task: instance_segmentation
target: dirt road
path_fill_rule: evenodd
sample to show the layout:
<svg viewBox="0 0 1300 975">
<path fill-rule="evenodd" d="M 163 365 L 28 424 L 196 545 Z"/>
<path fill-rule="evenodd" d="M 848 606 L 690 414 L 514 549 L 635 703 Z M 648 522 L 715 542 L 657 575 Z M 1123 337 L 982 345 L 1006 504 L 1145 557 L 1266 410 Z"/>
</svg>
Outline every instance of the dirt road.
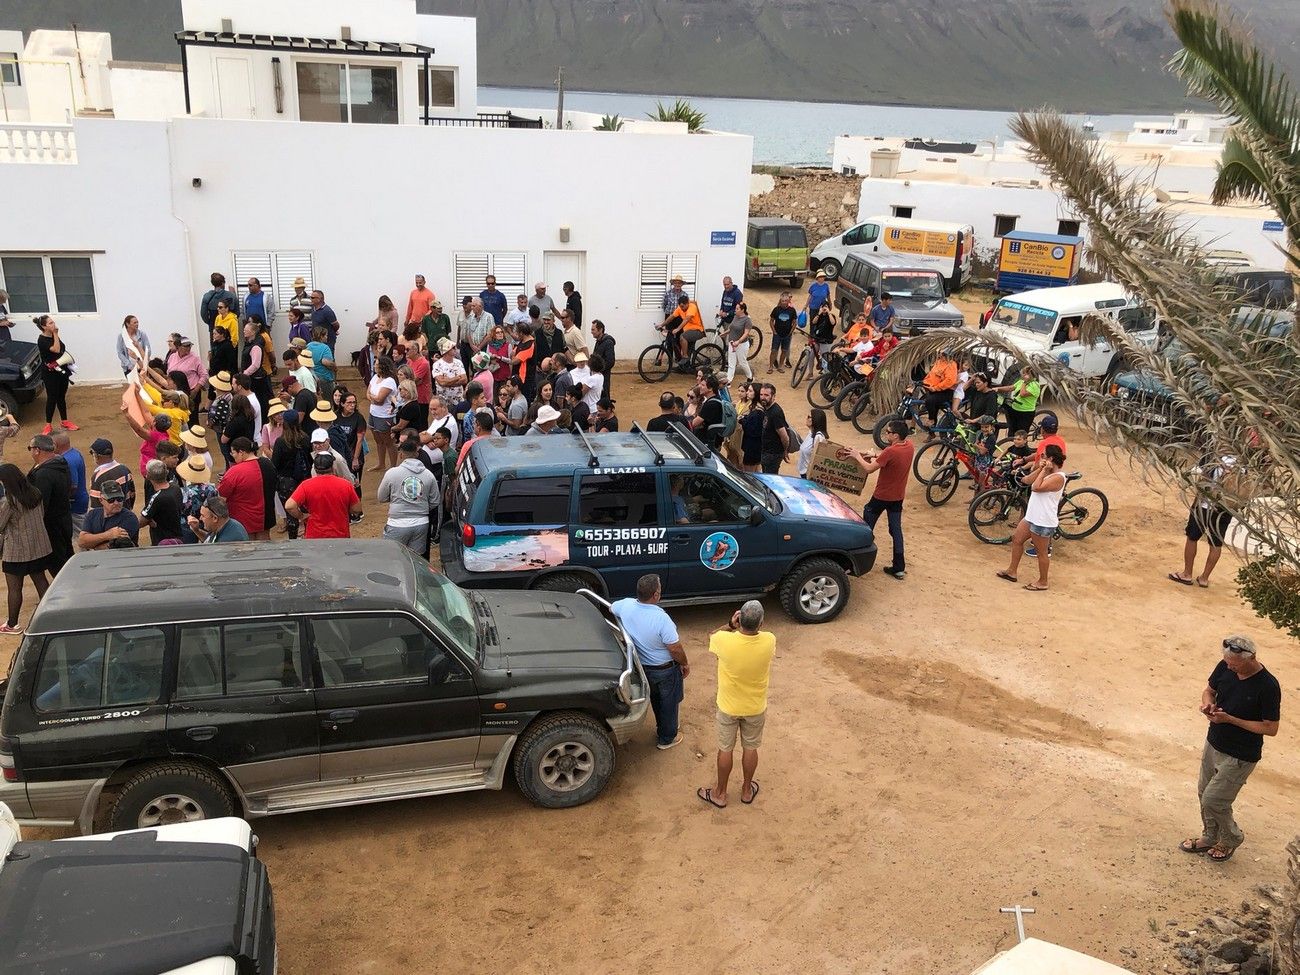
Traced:
<svg viewBox="0 0 1300 975">
<path fill-rule="evenodd" d="M 727 609 L 674 610 L 694 665 L 683 710 L 684 745 L 657 753 L 648 725 L 623 753 L 612 786 L 599 801 L 566 813 L 534 810 L 513 789 L 261 820 L 255 824 L 277 893 L 282 971 L 292 975 L 343 972 L 658 972 L 965 973 L 1014 939 L 1014 923 L 997 909 L 1017 902 L 1036 908 L 1029 931 L 1144 973 L 1178 969 L 1169 945 L 1158 939 L 1169 919 L 1188 925 L 1281 877 L 1283 846 L 1299 824 L 1300 760 L 1294 723 L 1285 721 L 1236 807 L 1248 844 L 1221 867 L 1173 849 L 1198 828 L 1194 781 L 1206 724 L 1195 708 L 1225 633 L 1250 632 L 1290 702 L 1300 693 L 1298 649 L 1239 602 L 1226 558 L 1209 589 L 1186 589 L 1164 579 L 1181 561 L 1183 505 L 1139 480 L 1067 421 L 1070 464 L 1112 501 L 1108 524 L 1088 541 L 1056 544 L 1049 593 L 1030 593 L 994 578 L 1007 552 L 980 544 L 967 529 L 960 496 L 943 509 L 929 509 L 913 483 L 905 511 L 909 576 L 900 583 L 878 572 L 855 581 L 850 609 L 828 626 L 797 627 L 771 601 L 767 623 L 779 640 L 756 804 L 713 811 L 693 795 L 712 776 L 714 673 L 704 643 Z M 115 414 L 116 393 L 75 388 L 71 397 L 82 447 L 104 430 L 123 445 L 133 438 Z M 653 415 L 659 389 L 620 374 L 614 385 L 623 424 Z M 806 403 L 782 375 L 780 399 L 801 431 Z M 377 534 L 383 510 L 371 501 L 360 535 Z M 751 293 L 751 307 L 765 319 L 774 291 Z M 834 422 L 833 439 L 861 439 Z M 629 366 L 638 350 L 619 348 L 620 362 Z"/>
</svg>

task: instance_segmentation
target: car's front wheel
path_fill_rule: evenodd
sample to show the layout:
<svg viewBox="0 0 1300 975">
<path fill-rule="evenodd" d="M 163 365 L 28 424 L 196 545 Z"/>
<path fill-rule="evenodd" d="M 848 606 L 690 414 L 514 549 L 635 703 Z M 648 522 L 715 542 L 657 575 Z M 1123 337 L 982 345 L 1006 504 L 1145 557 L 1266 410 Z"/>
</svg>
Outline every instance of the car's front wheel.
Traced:
<svg viewBox="0 0 1300 975">
<path fill-rule="evenodd" d="M 114 800 L 109 815 L 109 825 L 112 830 L 126 830 L 192 822 L 237 815 L 234 801 L 224 782 L 215 774 L 202 766 L 185 762 L 168 762 L 142 768 L 126 781 Z"/>
<path fill-rule="evenodd" d="M 835 619 L 846 605 L 849 593 L 849 578 L 843 567 L 829 558 L 811 558 L 799 564 L 783 580 L 780 589 L 780 596 L 783 607 L 790 616 L 800 623 L 822 623 Z"/>
<path fill-rule="evenodd" d="M 523 795 L 535 804 L 547 808 L 567 808 L 583 804 L 595 798 L 603 791 L 613 774 L 616 762 L 614 745 L 607 729 L 593 717 L 577 713 L 561 713 L 542 719 L 527 730 L 518 745 L 514 761 L 516 781 Z"/>
<path fill-rule="evenodd" d="M 841 269 L 840 263 L 834 259 L 825 259 L 820 266 L 820 270 L 824 271 L 828 280 L 834 280 L 839 276 Z"/>
</svg>

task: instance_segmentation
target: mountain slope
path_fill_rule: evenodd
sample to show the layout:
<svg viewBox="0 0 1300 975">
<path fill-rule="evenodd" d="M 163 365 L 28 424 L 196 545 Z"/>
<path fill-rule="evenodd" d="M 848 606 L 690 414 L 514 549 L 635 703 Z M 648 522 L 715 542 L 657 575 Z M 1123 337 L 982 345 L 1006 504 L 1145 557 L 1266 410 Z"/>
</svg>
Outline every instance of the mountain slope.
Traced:
<svg viewBox="0 0 1300 975">
<path fill-rule="evenodd" d="M 1187 104 L 1184 88 L 1162 67 L 1177 46 L 1164 21 L 1160 0 L 418 0 L 420 11 L 478 17 L 481 84 L 549 87 L 562 64 L 569 87 L 582 89 L 985 108 L 1024 108 L 1045 104 L 1085 112 L 1164 109 Z M 180 27 L 179 0 L 1 0 L 0 28 L 67 27 L 73 20 L 86 30 L 111 30 L 115 56 L 125 60 L 179 60 L 172 32 Z M 1300 4 L 1293 0 L 1249 0 L 1248 22 L 1295 80 L 1300 81 Z"/>
</svg>

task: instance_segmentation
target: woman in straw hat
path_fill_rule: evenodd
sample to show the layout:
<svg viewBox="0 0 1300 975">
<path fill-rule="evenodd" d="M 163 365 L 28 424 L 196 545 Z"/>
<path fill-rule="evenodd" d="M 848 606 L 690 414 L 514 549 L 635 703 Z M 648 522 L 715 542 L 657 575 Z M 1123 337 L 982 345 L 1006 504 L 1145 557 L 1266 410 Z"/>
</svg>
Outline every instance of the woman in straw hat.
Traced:
<svg viewBox="0 0 1300 975">
<path fill-rule="evenodd" d="M 208 467 L 212 468 L 212 457 L 208 445 L 206 428 L 199 425 L 194 425 L 180 433 L 180 440 L 182 448 L 182 460 L 194 456 L 200 457 Z"/>
<path fill-rule="evenodd" d="M 186 544 L 195 544 L 199 540 L 188 525 L 188 518 L 192 516 L 197 518 L 202 505 L 210 498 L 217 495 L 217 489 L 211 482 L 211 465 L 205 462 L 201 454 L 192 453 L 177 466 L 176 473 L 182 484 L 181 525 L 182 538 Z"/>
<path fill-rule="evenodd" d="M 270 460 L 275 443 L 280 439 L 283 428 L 283 416 L 287 412 L 287 408 L 281 399 L 276 398 L 271 401 L 268 407 L 266 422 L 262 425 L 259 437 L 259 453 Z"/>
</svg>

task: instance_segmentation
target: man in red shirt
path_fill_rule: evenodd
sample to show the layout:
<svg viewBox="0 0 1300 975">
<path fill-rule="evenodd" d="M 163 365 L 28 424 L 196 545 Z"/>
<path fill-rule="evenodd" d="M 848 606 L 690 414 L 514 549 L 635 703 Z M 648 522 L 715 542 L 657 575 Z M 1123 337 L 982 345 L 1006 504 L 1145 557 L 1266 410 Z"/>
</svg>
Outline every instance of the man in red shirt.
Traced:
<svg viewBox="0 0 1300 975">
<path fill-rule="evenodd" d="M 264 472 L 251 441 L 245 437 L 240 437 L 231 442 L 230 449 L 232 458 L 235 462 L 224 473 L 218 486 L 218 493 L 227 503 L 230 518 L 240 523 L 245 529 L 250 539 L 265 540 L 269 538 L 266 522 L 267 499 L 270 493 L 264 481 Z"/>
<path fill-rule="evenodd" d="M 428 426 L 428 414 L 432 393 L 431 364 L 425 353 L 422 343 L 416 342 L 407 346 L 407 356 L 406 363 L 414 373 L 417 393 L 417 401 L 420 405 L 420 414 L 416 421 L 416 425 L 421 431 Z"/>
<path fill-rule="evenodd" d="M 1037 446 L 1032 458 L 1035 463 L 1043 457 L 1046 447 L 1050 444 L 1055 444 L 1061 449 L 1062 453 L 1068 455 L 1065 441 L 1058 435 L 1059 424 L 1055 415 L 1044 415 L 1040 422 L 1040 429 L 1043 435 Z"/>
<path fill-rule="evenodd" d="M 902 506 L 913 458 L 914 449 L 908 438 L 909 429 L 904 421 L 894 420 L 887 425 L 883 434 L 887 446 L 877 455 L 864 455 L 857 450 L 841 449 L 839 459 L 853 459 L 866 475 L 879 472 L 875 490 L 863 511 L 863 519 L 874 530 L 881 513 L 886 513 L 893 547 L 893 562 L 882 571 L 898 580 L 905 579 L 904 540 L 902 526 Z"/>
<path fill-rule="evenodd" d="M 307 539 L 328 538 L 350 538 L 350 515 L 362 513 L 362 505 L 352 482 L 333 473 L 334 459 L 332 453 L 318 453 L 313 455 L 314 476 L 301 483 L 285 503 L 286 514 L 303 522 L 305 526 L 303 537 Z"/>
</svg>

